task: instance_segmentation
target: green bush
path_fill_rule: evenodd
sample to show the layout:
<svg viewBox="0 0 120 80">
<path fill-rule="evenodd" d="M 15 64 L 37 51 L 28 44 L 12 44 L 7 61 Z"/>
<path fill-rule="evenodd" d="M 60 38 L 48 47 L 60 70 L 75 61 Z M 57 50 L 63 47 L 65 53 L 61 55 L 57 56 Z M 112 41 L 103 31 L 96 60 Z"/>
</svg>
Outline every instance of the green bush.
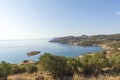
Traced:
<svg viewBox="0 0 120 80">
<path fill-rule="evenodd" d="M 109 65 L 109 60 L 106 58 L 105 54 L 101 53 L 97 53 L 93 55 L 86 55 L 82 58 L 80 60 L 81 64 L 82 62 L 82 67 L 84 74 L 88 74 L 88 75 L 92 74 L 96 74 L 96 75 L 102 72 L 103 71 L 101 70 Z"/>
<path fill-rule="evenodd" d="M 40 63 L 45 69 L 46 70 L 50 72 L 56 77 L 63 78 L 64 76 L 68 76 L 73 75 L 74 72 L 78 71 L 78 63 L 79 61 L 75 58 L 68 58 L 61 56 L 52 55 L 48 53 L 47 53 L 43 55 L 38 59 L 40 59 Z"/>
<path fill-rule="evenodd" d="M 114 73 L 115 73 L 119 74 L 120 72 L 120 53 L 119 55 L 111 57 L 109 61 L 110 61 L 111 67 Z"/>
<path fill-rule="evenodd" d="M 0 63 L 0 77 L 5 77 L 10 74 L 11 74 L 11 64 L 7 63 L 3 61 Z"/>
<path fill-rule="evenodd" d="M 11 74 L 17 74 L 26 72 L 26 70 L 24 66 L 20 65 L 19 66 L 17 65 L 13 65 L 12 67 Z"/>
<path fill-rule="evenodd" d="M 97 53 L 90 55 L 89 54 L 82 56 L 84 57 L 78 58 L 73 58 L 60 56 L 54 55 L 52 55 L 48 53 L 46 53 L 39 58 L 39 62 L 38 60 L 37 62 L 33 64 L 17 65 L 10 64 L 3 61 L 0 64 L 0 77 L 5 77 L 5 78 L 9 75 L 13 74 L 26 73 L 24 72 L 30 73 L 37 72 L 40 67 L 40 69 L 44 68 L 44 70 L 48 71 L 56 78 L 60 78 L 60 80 L 62 80 L 64 76 L 71 76 L 75 73 L 79 73 L 87 75 L 98 75 L 103 73 L 103 70 L 107 69 L 112 71 L 113 72 L 117 74 L 120 73 L 120 54 L 118 54 L 109 58 L 106 57 L 106 53 L 104 52 L 100 52 L 102 53 Z M 106 71 L 107 73 L 107 70 Z"/>
<path fill-rule="evenodd" d="M 37 72 L 38 68 L 33 64 L 29 64 L 25 65 L 25 66 L 27 74 L 28 73 L 30 73 Z"/>
</svg>

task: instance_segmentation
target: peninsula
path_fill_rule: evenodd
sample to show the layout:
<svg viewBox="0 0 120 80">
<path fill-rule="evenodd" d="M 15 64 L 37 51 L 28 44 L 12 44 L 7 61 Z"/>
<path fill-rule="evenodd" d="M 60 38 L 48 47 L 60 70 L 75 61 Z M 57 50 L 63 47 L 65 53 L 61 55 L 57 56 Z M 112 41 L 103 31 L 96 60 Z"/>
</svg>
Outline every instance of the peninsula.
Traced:
<svg viewBox="0 0 120 80">
<path fill-rule="evenodd" d="M 99 46 L 106 50 L 107 55 L 106 53 L 106 55 L 109 57 L 115 55 L 117 55 L 119 53 L 120 49 L 120 34 L 111 34 L 109 35 L 95 35 L 89 36 L 85 35 L 79 36 L 71 36 L 61 37 L 55 38 L 49 41 L 50 42 L 54 42 L 64 44 L 74 45 L 81 46 Z"/>
<path fill-rule="evenodd" d="M 95 35 L 89 36 L 85 35 L 79 36 L 71 36 L 61 37 L 55 38 L 52 40 L 49 41 L 51 42 L 56 42 L 64 44 L 68 44 L 82 46 L 90 46 L 104 44 L 110 42 L 115 42 L 120 41 L 120 34 L 112 34 L 110 35 Z"/>
</svg>

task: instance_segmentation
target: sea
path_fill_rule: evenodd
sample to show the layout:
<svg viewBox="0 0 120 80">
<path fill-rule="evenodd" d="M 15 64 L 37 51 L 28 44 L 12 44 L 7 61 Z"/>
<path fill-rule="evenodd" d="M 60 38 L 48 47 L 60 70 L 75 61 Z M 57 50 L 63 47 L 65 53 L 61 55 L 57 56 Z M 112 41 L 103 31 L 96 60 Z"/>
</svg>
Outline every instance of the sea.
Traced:
<svg viewBox="0 0 120 80">
<path fill-rule="evenodd" d="M 18 63 L 23 61 L 24 60 L 32 60 L 36 61 L 39 60 L 40 56 L 45 54 L 46 53 L 50 53 L 50 54 L 63 56 L 70 57 L 77 57 L 82 54 L 93 52 L 98 52 L 103 51 L 105 50 L 100 47 L 96 46 L 89 46 L 85 47 L 72 45 L 64 44 L 56 43 L 52 43 L 48 41 L 51 39 L 26 39 L 24 40 L 0 40 L 0 61 L 5 61 L 9 63 Z M 42 53 L 32 56 L 29 57 L 27 54 L 28 52 L 32 52 L 30 51 L 39 51 Z"/>
</svg>

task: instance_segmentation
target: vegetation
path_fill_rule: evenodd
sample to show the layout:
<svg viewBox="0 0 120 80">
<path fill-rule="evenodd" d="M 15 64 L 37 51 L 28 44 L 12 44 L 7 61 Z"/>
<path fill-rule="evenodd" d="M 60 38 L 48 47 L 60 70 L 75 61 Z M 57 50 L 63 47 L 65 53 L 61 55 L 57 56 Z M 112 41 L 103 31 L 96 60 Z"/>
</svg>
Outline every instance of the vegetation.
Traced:
<svg viewBox="0 0 120 80">
<path fill-rule="evenodd" d="M 11 65 L 10 64 L 3 61 L 2 61 L 0 65 L 0 77 L 5 77 L 11 73 Z"/>
<path fill-rule="evenodd" d="M 6 76 L 11 75 L 23 73 L 27 73 L 40 72 L 40 70 L 37 69 L 40 67 L 42 67 L 42 70 L 41 71 L 46 71 L 50 73 L 54 76 L 54 78 L 58 79 L 63 80 L 64 77 L 69 76 L 73 76 L 74 74 L 78 74 L 86 76 L 97 76 L 107 74 L 119 74 L 120 72 L 120 54 L 119 54 L 115 56 L 110 57 L 112 58 L 107 58 L 105 52 L 100 52 L 102 53 L 97 53 L 90 55 L 92 54 L 87 54 L 80 58 L 73 58 L 60 56 L 54 55 L 52 55 L 48 53 L 46 53 L 39 58 L 39 61 L 34 64 L 17 65 L 10 64 L 5 62 L 1 62 L 0 65 L 0 77 L 8 77 Z"/>
<path fill-rule="evenodd" d="M 113 57 L 111 57 L 109 61 L 110 61 L 111 67 L 114 72 L 116 72 L 116 74 L 120 73 L 120 54 L 117 55 Z"/>
<path fill-rule="evenodd" d="M 78 66 L 78 62 L 79 63 L 77 59 L 73 58 L 68 58 L 61 56 L 52 55 L 48 53 L 46 53 L 46 54 L 40 57 L 40 62 L 44 68 L 46 70 L 50 72 L 56 77 L 58 77 L 62 79 L 64 76 L 68 76 L 73 75 L 74 72 L 77 72 L 78 68 L 77 70 Z"/>
<path fill-rule="evenodd" d="M 26 72 L 29 73 L 37 72 L 37 70 L 38 70 L 36 66 L 32 64 L 28 64 L 26 65 L 25 66 Z"/>
<path fill-rule="evenodd" d="M 62 80 L 65 76 L 73 76 L 75 74 L 80 74 L 86 76 L 98 76 L 103 74 L 114 74 L 112 73 L 116 74 L 120 73 L 120 54 L 117 55 L 110 58 L 107 58 L 105 52 L 100 52 L 102 53 L 96 53 L 92 55 L 88 54 L 87 54 L 80 58 L 73 58 L 60 56 L 54 55 L 52 55 L 48 53 L 46 53 L 39 58 L 39 61 L 34 64 L 17 65 L 10 64 L 5 62 L 1 62 L 0 65 L 0 77 L 7 77 L 9 75 L 24 73 L 26 73 L 41 72 L 37 69 L 40 67 L 42 67 L 42 70 L 45 71 L 49 72 L 55 77 L 53 78 L 58 78 Z M 110 70 L 110 72 L 108 73 L 106 72 L 108 71 Z"/>
<path fill-rule="evenodd" d="M 0 79 L 1 80 L 1 78 L 5 77 L 4 78 L 5 78 L 10 75 L 18 74 L 23 73 L 30 73 L 37 72 L 37 68 L 35 64 L 31 64 L 21 65 L 10 64 L 3 61 L 0 63 Z M 3 79 L 3 80 L 4 80 L 5 79 Z"/>
<path fill-rule="evenodd" d="M 83 71 L 84 74 L 91 75 L 97 75 L 102 73 L 102 69 L 106 67 L 108 67 L 106 66 L 110 63 L 108 63 L 108 59 L 106 57 L 103 53 L 96 53 L 94 56 L 90 55 L 85 55 L 84 58 L 81 58 L 80 61 L 82 63 L 82 67 L 81 67 Z"/>
<path fill-rule="evenodd" d="M 11 70 L 11 74 L 17 74 L 26 72 L 26 70 L 24 66 L 12 65 L 10 66 L 12 66 Z"/>
<path fill-rule="evenodd" d="M 40 63 L 42 63 L 42 65 L 44 68 L 46 70 L 50 72 L 56 77 L 64 78 L 62 77 L 67 76 L 71 76 L 75 73 L 89 76 L 91 75 L 92 76 L 98 76 L 98 75 L 107 73 L 108 75 L 107 71 L 111 70 L 111 73 L 108 74 L 110 74 L 114 73 L 115 75 L 117 72 L 117 75 L 120 71 L 119 72 L 120 68 L 120 59 L 119 61 L 120 55 L 118 56 L 113 57 L 111 58 L 107 58 L 105 52 L 101 52 L 103 53 L 97 53 L 93 55 L 89 55 L 87 54 L 85 55 L 81 58 L 68 58 L 61 56 L 52 55 L 48 53 L 47 53 L 40 57 Z M 114 70 L 116 69 L 117 71 Z"/>
</svg>

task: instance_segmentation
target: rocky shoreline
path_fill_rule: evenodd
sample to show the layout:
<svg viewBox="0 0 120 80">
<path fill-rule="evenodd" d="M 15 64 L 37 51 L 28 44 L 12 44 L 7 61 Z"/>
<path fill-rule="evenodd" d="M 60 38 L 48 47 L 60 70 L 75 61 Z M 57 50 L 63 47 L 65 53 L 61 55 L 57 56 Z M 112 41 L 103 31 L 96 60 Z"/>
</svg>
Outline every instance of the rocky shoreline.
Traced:
<svg viewBox="0 0 120 80">
<path fill-rule="evenodd" d="M 89 36 L 85 35 L 74 37 L 76 36 L 69 36 L 63 37 L 55 38 L 49 41 L 49 42 L 53 42 L 62 44 L 66 44 L 80 46 L 98 46 L 104 49 L 106 54 L 109 56 L 107 57 L 113 56 L 113 55 L 118 53 L 120 50 L 120 34 L 112 34 L 110 35 L 97 35 Z M 80 54 L 79 56 L 81 56 Z"/>
</svg>

